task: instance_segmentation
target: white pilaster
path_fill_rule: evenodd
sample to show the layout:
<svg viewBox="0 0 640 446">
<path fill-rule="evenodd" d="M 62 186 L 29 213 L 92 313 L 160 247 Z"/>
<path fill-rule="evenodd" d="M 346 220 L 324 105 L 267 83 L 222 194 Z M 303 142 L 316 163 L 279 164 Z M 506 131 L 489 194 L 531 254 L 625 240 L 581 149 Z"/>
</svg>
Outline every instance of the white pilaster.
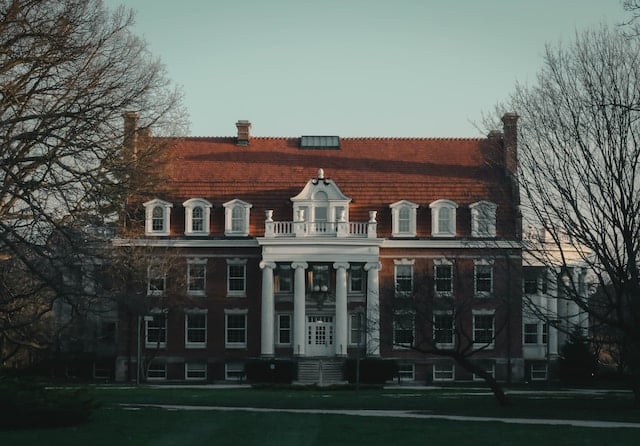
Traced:
<svg viewBox="0 0 640 446">
<path fill-rule="evenodd" d="M 383 267 L 380 262 L 365 263 L 364 270 L 368 272 L 367 279 L 367 288 L 366 319 L 365 323 L 366 331 L 366 354 L 374 356 L 380 356 L 380 319 L 379 286 L 379 271 Z"/>
<path fill-rule="evenodd" d="M 259 266 L 263 270 L 262 285 L 261 325 L 261 356 L 274 356 L 274 297 L 273 274 L 276 264 L 272 262 L 268 262 L 262 261 Z"/>
<path fill-rule="evenodd" d="M 348 314 L 347 307 L 347 270 L 349 267 L 349 263 L 343 262 L 336 262 L 333 266 L 336 271 L 336 319 L 335 340 L 336 356 L 346 356 L 348 343 L 348 331 L 347 318 Z"/>
<path fill-rule="evenodd" d="M 550 321 L 548 322 L 548 340 L 547 338 L 548 346 L 549 356 L 554 357 L 558 355 L 559 348 L 558 343 L 558 330 L 549 323 L 551 321 L 556 321 L 559 319 L 558 308 L 558 300 L 557 296 L 558 290 L 557 281 L 556 277 L 553 277 L 555 272 L 547 273 L 548 291 L 546 297 L 547 313 L 547 317 Z"/>
<path fill-rule="evenodd" d="M 290 266 L 295 270 L 294 281 L 294 313 L 293 336 L 293 353 L 297 356 L 304 356 L 306 339 L 305 332 L 306 323 L 305 294 L 305 271 L 308 267 L 307 262 L 295 262 Z"/>
</svg>

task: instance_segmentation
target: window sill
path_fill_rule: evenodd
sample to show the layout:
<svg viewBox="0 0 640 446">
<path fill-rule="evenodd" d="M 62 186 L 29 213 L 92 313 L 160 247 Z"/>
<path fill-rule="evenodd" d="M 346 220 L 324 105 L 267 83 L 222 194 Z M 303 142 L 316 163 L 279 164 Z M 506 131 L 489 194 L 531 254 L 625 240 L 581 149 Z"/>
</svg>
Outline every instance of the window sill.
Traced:
<svg viewBox="0 0 640 446">
<path fill-rule="evenodd" d="M 481 343 L 473 343 L 473 349 L 492 350 L 496 347 L 495 346 L 494 343 L 489 344 Z"/>
<path fill-rule="evenodd" d="M 227 295 L 225 295 L 229 298 L 245 298 L 247 297 L 246 292 L 227 292 Z"/>
<path fill-rule="evenodd" d="M 145 343 L 145 349 L 152 349 L 150 350 L 157 349 L 166 349 L 166 343 Z"/>
<path fill-rule="evenodd" d="M 206 343 L 186 343 L 185 346 L 186 349 L 204 349 L 207 347 Z"/>
<path fill-rule="evenodd" d="M 187 294 L 188 296 L 193 297 L 207 297 L 205 292 L 203 291 L 188 291 Z"/>
<path fill-rule="evenodd" d="M 246 349 L 247 347 L 246 343 L 240 344 L 230 344 L 228 343 L 224 345 L 226 349 L 236 349 L 234 350 Z"/>
</svg>

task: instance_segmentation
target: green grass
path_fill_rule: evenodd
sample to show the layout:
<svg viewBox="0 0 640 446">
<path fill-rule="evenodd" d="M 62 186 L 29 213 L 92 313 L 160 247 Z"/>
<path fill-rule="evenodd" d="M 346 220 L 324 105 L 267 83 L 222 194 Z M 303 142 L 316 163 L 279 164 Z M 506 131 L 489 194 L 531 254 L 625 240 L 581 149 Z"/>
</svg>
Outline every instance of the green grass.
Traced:
<svg viewBox="0 0 640 446">
<path fill-rule="evenodd" d="M 633 408 L 631 394 L 614 392 L 598 395 L 586 395 L 562 392 L 512 395 L 513 407 L 502 408 L 483 390 L 464 388 L 427 390 L 397 389 L 336 390 L 324 389 L 211 389 L 189 388 L 131 388 L 99 387 L 92 390 L 103 406 L 93 414 L 90 422 L 79 426 L 46 430 L 0 431 L 0 445 L 111 445 L 235 445 L 362 445 L 471 444 L 475 446 L 488 445 L 636 445 L 640 436 L 640 429 L 622 428 L 583 428 L 563 426 L 509 424 L 495 422 L 455 421 L 368 417 L 337 415 L 314 415 L 271 412 L 267 413 L 171 410 L 151 408 L 125 408 L 121 404 L 176 404 L 242 407 L 340 409 L 393 409 L 457 415 L 533 418 L 561 418 L 640 422 L 640 410 Z"/>
</svg>

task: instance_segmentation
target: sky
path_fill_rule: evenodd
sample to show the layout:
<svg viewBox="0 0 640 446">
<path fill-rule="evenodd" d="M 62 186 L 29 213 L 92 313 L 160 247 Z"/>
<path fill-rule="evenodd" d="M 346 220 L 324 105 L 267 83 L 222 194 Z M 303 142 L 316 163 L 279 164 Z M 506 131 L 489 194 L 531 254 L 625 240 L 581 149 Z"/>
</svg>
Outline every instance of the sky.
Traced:
<svg viewBox="0 0 640 446">
<path fill-rule="evenodd" d="M 517 82 L 532 82 L 541 66 L 545 43 L 570 42 L 576 31 L 604 23 L 618 25 L 625 17 L 620 0 L 181 0 L 104 0 L 110 9 L 122 4 L 136 11 L 135 33 L 146 40 L 152 53 L 163 61 L 172 80 L 182 88 L 193 136 L 234 136 L 236 120 L 250 120 L 253 136 L 337 135 L 343 137 L 483 137 L 479 124 L 483 113 L 490 112 L 496 103 L 507 98 Z"/>
</svg>

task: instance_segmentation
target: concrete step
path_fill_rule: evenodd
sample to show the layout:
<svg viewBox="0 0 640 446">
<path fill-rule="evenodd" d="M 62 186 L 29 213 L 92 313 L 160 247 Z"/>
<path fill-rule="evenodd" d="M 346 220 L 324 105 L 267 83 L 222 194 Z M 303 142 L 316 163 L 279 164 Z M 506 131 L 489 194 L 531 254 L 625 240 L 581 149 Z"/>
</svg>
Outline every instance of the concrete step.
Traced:
<svg viewBox="0 0 640 446">
<path fill-rule="evenodd" d="M 319 384 L 317 385 L 331 384 L 344 382 L 344 376 L 343 372 L 344 360 L 340 359 L 305 359 L 299 359 L 298 366 L 298 378 L 297 382 L 304 384 Z"/>
</svg>

